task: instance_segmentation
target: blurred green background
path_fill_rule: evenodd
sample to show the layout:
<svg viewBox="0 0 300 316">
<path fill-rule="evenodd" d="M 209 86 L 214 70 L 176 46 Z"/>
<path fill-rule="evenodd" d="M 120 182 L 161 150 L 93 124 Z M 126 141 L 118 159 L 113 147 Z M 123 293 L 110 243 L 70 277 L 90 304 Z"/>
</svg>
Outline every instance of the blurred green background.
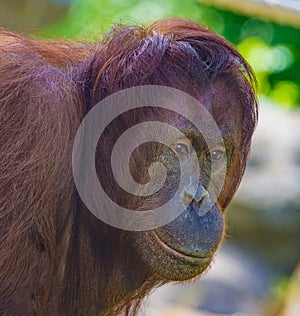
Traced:
<svg viewBox="0 0 300 316">
<path fill-rule="evenodd" d="M 0 0 L 0 23 L 12 30 L 35 33 L 40 36 L 54 38 L 59 37 L 92 40 L 100 37 L 103 32 L 111 27 L 112 23 L 146 23 L 156 18 L 164 16 L 173 16 L 188 17 L 207 25 L 212 29 L 234 43 L 243 56 L 249 61 L 257 75 L 259 86 L 259 92 L 270 97 L 284 106 L 291 107 L 300 106 L 300 95 L 299 91 L 300 83 L 300 29 L 291 26 L 277 24 L 273 22 L 260 19 L 254 16 L 238 14 L 213 7 L 195 0 L 154 0 L 150 1 L 144 0 L 72 0 Z"/>
</svg>

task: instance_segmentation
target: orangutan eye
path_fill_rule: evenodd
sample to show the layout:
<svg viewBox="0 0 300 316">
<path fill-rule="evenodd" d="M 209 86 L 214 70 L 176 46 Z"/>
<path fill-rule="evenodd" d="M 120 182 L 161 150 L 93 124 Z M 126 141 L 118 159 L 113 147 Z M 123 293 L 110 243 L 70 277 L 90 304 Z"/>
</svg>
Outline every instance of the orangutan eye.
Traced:
<svg viewBox="0 0 300 316">
<path fill-rule="evenodd" d="M 172 149 L 171 153 L 175 156 L 182 156 L 187 155 L 190 153 L 191 153 L 192 146 L 188 139 L 181 139 L 179 140 L 171 146 L 171 150 Z"/>
<path fill-rule="evenodd" d="M 219 149 L 215 149 L 208 153 L 207 155 L 207 159 L 211 161 L 212 163 L 216 163 L 219 164 L 223 162 L 225 158 L 225 149 L 221 148 Z"/>
</svg>

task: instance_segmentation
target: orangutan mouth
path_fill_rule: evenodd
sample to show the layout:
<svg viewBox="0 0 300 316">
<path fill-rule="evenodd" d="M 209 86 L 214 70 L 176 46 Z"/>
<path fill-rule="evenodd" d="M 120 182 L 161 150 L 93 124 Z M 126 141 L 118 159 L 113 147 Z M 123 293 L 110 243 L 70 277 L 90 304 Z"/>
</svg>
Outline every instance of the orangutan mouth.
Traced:
<svg viewBox="0 0 300 316">
<path fill-rule="evenodd" d="M 188 255 L 177 250 L 176 250 L 168 245 L 168 244 L 161 240 L 159 236 L 154 232 L 152 232 L 153 237 L 155 238 L 158 244 L 162 247 L 165 252 L 177 258 L 181 258 L 185 261 L 187 261 L 191 263 L 202 264 L 209 264 L 212 260 L 213 257 L 211 256 L 204 256 L 206 257 Z"/>
</svg>

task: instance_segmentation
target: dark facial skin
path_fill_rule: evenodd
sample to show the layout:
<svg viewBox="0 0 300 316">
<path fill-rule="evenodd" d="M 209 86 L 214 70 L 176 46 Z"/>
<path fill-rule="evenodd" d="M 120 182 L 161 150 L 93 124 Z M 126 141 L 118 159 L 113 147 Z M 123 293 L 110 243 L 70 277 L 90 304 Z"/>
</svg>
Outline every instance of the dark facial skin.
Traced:
<svg viewBox="0 0 300 316">
<path fill-rule="evenodd" d="M 210 157 L 205 144 L 201 143 L 203 140 L 191 129 L 185 128 L 185 132 L 189 133 L 191 142 L 196 150 L 202 171 L 202 175 L 197 188 L 197 196 L 195 196 L 191 203 L 187 203 L 187 207 L 182 214 L 170 223 L 157 229 L 142 233 L 137 240 L 140 246 L 140 250 L 145 257 L 145 261 L 150 263 L 153 270 L 164 280 L 186 280 L 202 273 L 209 265 L 215 252 L 223 237 L 224 225 L 222 212 L 218 206 L 210 201 L 212 198 L 210 194 L 206 189 L 210 171 L 216 173 L 223 167 L 225 158 L 225 150 L 217 146 L 213 153 L 214 157 Z M 183 160 L 189 155 L 189 147 L 179 138 L 172 148 L 164 151 L 160 154 L 160 159 L 171 172 L 171 175 L 166 184 L 170 196 L 176 190 L 175 181 L 180 171 L 178 164 L 178 156 L 180 155 Z M 202 203 L 207 203 L 210 209 L 204 214 L 199 209 Z M 190 188 L 184 188 L 182 195 L 183 200 L 189 198 Z M 169 198 L 166 194 L 160 198 L 162 199 Z"/>
<path fill-rule="evenodd" d="M 231 111 L 229 119 L 224 122 L 216 120 L 222 133 L 224 143 L 220 144 L 218 138 L 213 142 L 213 149 L 210 153 L 204 139 L 190 122 L 175 114 L 165 113 L 159 113 L 157 117 L 163 117 L 162 121 L 169 122 L 183 132 L 190 141 L 190 143 L 183 139 L 175 139 L 171 148 L 148 143 L 137 154 L 136 161 L 140 161 L 141 165 L 132 166 L 133 177 L 140 183 L 146 183 L 149 178 L 147 170 L 152 161 L 160 161 L 168 170 L 168 178 L 163 189 L 152 199 L 147 199 L 138 206 L 139 211 L 147 210 L 165 203 L 177 189 L 176 185 L 180 171 L 178 158 L 185 159 L 189 154 L 191 144 L 196 151 L 201 172 L 196 195 L 181 215 L 170 223 L 157 229 L 138 233 L 132 233 L 133 241 L 144 261 L 154 274 L 164 281 L 172 280 L 181 281 L 190 279 L 203 273 L 211 263 L 213 257 L 223 238 L 225 227 L 223 216 L 224 210 L 222 196 L 217 199 L 215 203 L 211 203 L 213 192 L 207 191 L 209 180 L 213 173 L 218 180 L 218 174 L 226 173 L 226 162 L 227 164 L 227 176 L 222 195 L 226 194 L 226 186 L 230 181 L 230 170 L 234 168 L 233 164 L 236 158 L 233 153 L 233 148 L 238 145 L 238 132 L 235 124 L 240 121 L 240 111 Z M 212 97 L 204 103 L 207 108 L 214 108 L 226 105 L 226 109 L 232 109 L 239 98 L 232 93 L 226 93 L 224 98 L 220 91 L 227 85 L 222 82 L 216 82 L 212 88 Z M 203 202 L 210 207 L 204 215 L 199 209 Z M 182 195 L 183 201 L 189 194 L 189 188 L 185 188 Z M 146 152 L 150 155 L 141 160 L 141 155 Z"/>
</svg>

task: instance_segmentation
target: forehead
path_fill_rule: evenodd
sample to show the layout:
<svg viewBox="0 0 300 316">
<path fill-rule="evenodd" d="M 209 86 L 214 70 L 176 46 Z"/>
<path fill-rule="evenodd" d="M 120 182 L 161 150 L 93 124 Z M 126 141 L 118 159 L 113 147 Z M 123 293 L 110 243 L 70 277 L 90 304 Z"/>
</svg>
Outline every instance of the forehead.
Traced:
<svg viewBox="0 0 300 316">
<path fill-rule="evenodd" d="M 241 127 L 246 98 L 240 90 L 239 85 L 239 80 L 235 80 L 230 77 L 222 76 L 204 86 L 197 86 L 195 82 L 182 80 L 173 82 L 173 87 L 169 89 L 167 86 L 148 86 L 140 87 L 142 93 L 137 95 L 133 93 L 128 102 L 139 105 L 144 103 L 152 106 L 140 107 L 132 109 L 126 114 L 122 115 L 122 120 L 118 120 L 118 130 L 123 126 L 133 125 L 141 122 L 152 121 L 164 122 L 179 129 L 184 132 L 188 131 L 192 133 L 196 136 L 200 136 L 198 126 L 202 127 L 203 135 L 212 127 L 217 125 L 223 137 L 231 137 L 241 131 Z M 214 134 L 215 129 L 213 127 L 210 135 Z M 211 115 L 205 115 L 205 111 Z"/>
<path fill-rule="evenodd" d="M 238 79 L 238 78 L 231 76 L 223 76 L 218 78 L 211 85 L 210 94 L 203 101 L 205 106 L 211 114 L 217 124 L 221 128 L 223 134 L 231 134 L 229 135 L 237 134 L 241 131 L 244 114 L 247 101 L 247 95 L 243 92 L 242 85 Z"/>
<path fill-rule="evenodd" d="M 178 113 L 176 110 L 168 110 L 160 107 L 143 110 L 146 120 L 157 120 L 164 122 L 177 128 L 187 136 L 191 138 L 208 141 L 214 143 L 222 142 L 222 138 L 230 142 L 237 141 L 242 130 L 241 125 L 242 123 L 243 105 L 239 104 L 242 97 L 237 86 L 234 87 L 232 83 L 229 83 L 224 80 L 216 80 L 205 89 L 191 92 L 193 98 L 183 96 L 191 93 L 183 94 L 182 99 L 180 93 L 170 98 L 159 98 L 157 103 L 161 105 L 166 105 L 166 103 L 171 103 L 173 109 L 178 109 Z M 177 137 L 174 133 L 170 132 L 167 136 L 175 141 Z M 191 102 L 191 99 L 199 101 Z M 207 116 L 204 112 L 209 113 Z M 161 133 L 158 129 L 156 132 Z"/>
<path fill-rule="evenodd" d="M 224 75 L 218 77 L 211 83 L 199 88 L 186 89 L 185 85 L 185 91 L 196 99 L 198 100 L 199 106 L 197 107 L 190 105 L 188 101 L 183 103 L 192 118 L 197 118 L 202 121 L 201 114 L 199 118 L 199 113 L 204 113 L 199 107 L 204 107 L 210 114 L 212 119 L 219 127 L 223 136 L 231 136 L 236 135 L 241 131 L 244 114 L 247 101 L 247 97 L 246 93 L 243 93 L 243 82 L 240 82 L 239 78 L 230 75 L 226 76 Z M 184 128 L 192 130 L 196 128 L 190 121 L 185 119 L 183 116 L 172 113 L 168 120 L 170 120 Z M 204 121 L 204 125 L 208 129 L 210 124 Z M 176 100 L 175 102 L 180 102 L 180 100 Z"/>
</svg>

